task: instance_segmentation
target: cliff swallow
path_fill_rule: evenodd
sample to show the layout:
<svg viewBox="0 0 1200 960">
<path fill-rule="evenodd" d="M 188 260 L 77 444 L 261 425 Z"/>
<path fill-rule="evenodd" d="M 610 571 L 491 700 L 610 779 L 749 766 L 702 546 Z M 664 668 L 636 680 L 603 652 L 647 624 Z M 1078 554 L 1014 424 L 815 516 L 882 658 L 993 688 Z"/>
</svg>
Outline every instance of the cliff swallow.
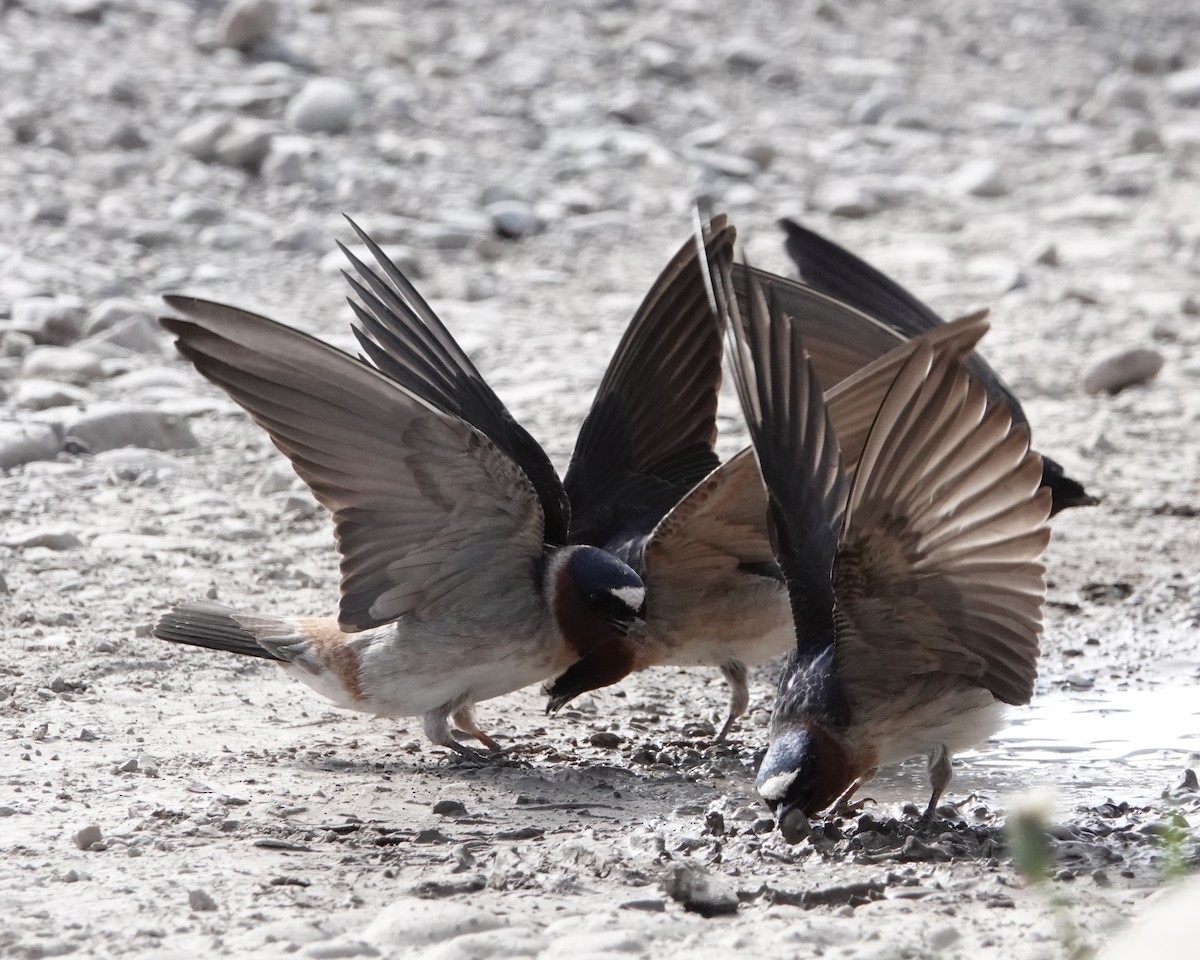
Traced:
<svg viewBox="0 0 1200 960">
<path fill-rule="evenodd" d="M 914 337 L 943 323 L 942 318 L 903 287 L 840 246 L 788 219 L 778 221 L 786 234 L 786 250 L 796 266 L 804 283 L 854 307 L 863 314 L 882 322 L 904 338 Z M 1052 515 L 1069 507 L 1095 505 L 1100 501 L 1086 493 L 1081 483 L 1066 475 L 1060 464 L 1042 454 L 1044 484 L 1053 494 Z M 1025 412 L 1010 388 L 979 354 L 975 353 L 967 363 L 967 370 L 985 389 L 990 399 L 1005 402 L 1015 423 L 1028 424 Z M 845 330 L 846 341 L 851 341 L 860 334 L 868 338 L 862 345 L 868 352 L 876 349 L 878 330 Z M 822 344 L 806 342 L 821 374 Z"/>
<path fill-rule="evenodd" d="M 927 818 L 952 777 L 951 756 L 997 729 L 1006 704 L 1028 703 L 1034 686 L 1045 582 L 1040 557 L 1049 538 L 1050 491 L 1040 487 L 1041 459 L 1028 448 L 1028 430 L 965 371 L 963 343 L 944 335 L 957 327 L 976 341 L 987 325 L 980 317 L 960 320 L 917 337 L 887 356 L 889 363 L 860 373 L 826 398 L 792 319 L 754 287 L 745 326 L 736 316 L 730 323 L 735 379 L 768 495 L 770 536 L 789 591 L 796 642 L 783 668 L 757 787 L 789 842 L 806 835 L 808 818 L 836 803 L 839 807 L 882 766 L 923 754 L 928 757 L 932 791 Z M 870 411 L 856 462 L 849 473 L 839 448 L 834 407 L 843 404 Z"/>
<path fill-rule="evenodd" d="M 611 541 L 600 539 L 597 544 L 616 551 L 640 574 L 647 587 L 646 623 L 635 640 L 620 638 L 577 661 L 551 685 L 548 709 L 555 710 L 578 695 L 618 681 L 631 672 L 657 666 L 719 666 L 730 687 L 729 709 L 716 741 L 722 741 L 749 704 L 747 668 L 785 653 L 796 644 L 787 588 L 771 548 L 766 518 L 766 496 L 752 450 L 748 447 L 717 468 L 683 496 L 651 530 L 622 531 Z M 861 331 L 854 343 L 877 346 L 880 355 L 901 342 L 891 330 L 819 292 L 794 281 L 772 278 L 775 287 L 785 290 L 788 308 L 822 345 L 824 368 L 836 371 L 839 383 L 873 359 L 838 347 L 846 329 Z M 881 397 L 857 387 L 857 396 L 868 403 L 831 405 L 851 469 Z M 758 275 L 724 259 L 710 272 L 714 282 L 743 294 L 749 277 Z M 955 326 L 932 335 L 969 354 L 983 327 L 973 339 Z M 618 347 L 617 356 L 646 354 L 639 340 L 645 334 L 631 328 Z M 607 392 L 619 396 L 626 391 L 615 362 L 605 380 Z M 875 384 L 884 383 L 878 370 L 894 370 L 894 357 L 874 363 Z M 715 362 L 720 363 L 721 344 L 709 344 Z M 652 408 L 643 408 L 642 416 L 653 416 Z M 866 335 L 877 328 L 875 341 Z"/>
<path fill-rule="evenodd" d="M 467 756 L 476 754 L 453 738 L 449 720 L 494 751 L 499 747 L 475 722 L 473 704 L 542 680 L 598 649 L 625 649 L 622 639 L 643 626 L 645 583 L 617 554 L 580 540 L 594 529 L 626 529 L 650 523 L 715 464 L 713 414 L 696 410 L 709 402 L 693 381 L 720 380 L 719 352 L 714 369 L 702 340 L 722 338 L 697 258 L 732 256 L 733 231 L 721 217 L 710 225 L 702 253 L 689 244 L 676 256 L 643 303 L 633 323 L 646 325 L 657 348 L 666 353 L 668 376 L 647 376 L 642 356 L 627 357 L 628 377 L 641 384 L 634 396 L 597 398 L 602 430 L 584 431 L 572 465 L 589 478 L 560 480 L 543 450 L 513 418 L 417 291 L 360 230 L 383 272 L 381 277 L 352 255 L 358 339 L 370 362 L 355 358 L 301 332 L 236 308 L 186 297 L 168 296 L 168 305 L 188 318 L 161 320 L 198 372 L 222 388 L 261 425 L 333 517 L 341 563 L 341 598 L 338 619 L 249 615 L 207 602 L 184 604 L 162 618 L 154 631 L 162 639 L 278 661 L 284 669 L 340 706 L 386 716 L 422 716 L 429 740 Z M 629 415 L 627 403 L 653 405 L 662 419 Z M 575 533 L 572 510 L 583 526 Z"/>
</svg>

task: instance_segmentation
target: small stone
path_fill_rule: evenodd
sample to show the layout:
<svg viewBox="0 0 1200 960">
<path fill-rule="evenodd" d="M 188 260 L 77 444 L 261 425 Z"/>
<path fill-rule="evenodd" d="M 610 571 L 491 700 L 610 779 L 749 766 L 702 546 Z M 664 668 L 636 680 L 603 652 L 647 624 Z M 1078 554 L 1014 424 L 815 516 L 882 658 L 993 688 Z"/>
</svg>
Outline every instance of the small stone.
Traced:
<svg viewBox="0 0 1200 960">
<path fill-rule="evenodd" d="M 1130 151 L 1137 153 L 1145 153 L 1160 152 L 1163 148 L 1163 141 L 1157 129 L 1148 122 L 1139 120 L 1132 123 L 1125 130 L 1126 143 Z"/>
<path fill-rule="evenodd" d="M 85 310 L 83 301 L 76 297 L 62 296 L 58 297 L 27 297 L 14 301 L 11 308 L 11 320 L 12 326 L 31 335 L 35 343 L 44 345 L 65 346 L 75 341 L 82 334 Z"/>
<path fill-rule="evenodd" d="M 856 181 L 848 180 L 825 181 L 815 192 L 813 198 L 814 205 L 834 216 L 852 219 L 866 218 L 878 212 L 882 205 L 879 195 Z"/>
<path fill-rule="evenodd" d="M 462 936 L 500 928 L 507 925 L 503 919 L 483 909 L 449 900 L 434 901 L 411 896 L 401 898 L 381 910 L 360 935 L 365 942 L 381 948 L 416 947 L 439 943 Z"/>
<path fill-rule="evenodd" d="M 274 136 L 268 153 L 261 165 L 260 174 L 266 180 L 272 183 L 284 185 L 300 182 L 304 179 L 306 161 L 311 152 L 311 147 L 308 141 L 300 138 Z"/>
<path fill-rule="evenodd" d="M 193 911 L 200 912 L 209 912 L 217 910 L 217 905 L 214 899 L 205 891 L 201 889 L 193 889 L 188 892 L 188 898 L 189 906 Z"/>
<path fill-rule="evenodd" d="M 92 453 L 124 447 L 133 447 L 165 451 L 196 448 L 200 445 L 191 430 L 186 419 L 159 410 L 107 405 L 95 405 L 77 419 L 64 423 L 64 430 L 67 437 L 80 443 L 87 452 Z"/>
<path fill-rule="evenodd" d="M 63 448 L 62 437 L 51 424 L 25 423 L 0 423 L 0 470 L 7 470 L 33 461 L 53 459 Z"/>
<path fill-rule="evenodd" d="M 254 173 L 258 172 L 269 155 L 274 135 L 265 125 L 252 122 L 243 122 L 236 125 L 218 140 L 215 147 L 215 159 L 222 163 Z"/>
<path fill-rule="evenodd" d="M 83 828 L 74 834 L 73 839 L 75 846 L 82 850 L 89 850 L 94 844 L 103 842 L 103 835 L 99 826 L 95 825 L 90 825 Z"/>
<path fill-rule="evenodd" d="M 56 551 L 68 551 L 82 548 L 83 544 L 79 537 L 70 531 L 60 530 L 37 531 L 12 540 L 5 541 L 5 545 L 19 549 L 41 548 Z"/>
<path fill-rule="evenodd" d="M 444 816 L 465 816 L 467 811 L 465 806 L 461 801 L 445 799 L 436 802 L 431 809 L 435 815 Z"/>
<path fill-rule="evenodd" d="M 532 205 L 524 201 L 516 199 L 507 199 L 488 204 L 486 211 L 491 221 L 494 232 L 503 239 L 518 239 L 535 232 L 540 226 L 540 222 Z"/>
<path fill-rule="evenodd" d="M 232 129 L 233 123 L 228 117 L 218 114 L 210 114 L 190 124 L 177 134 L 175 140 L 177 146 L 190 156 L 205 162 L 214 161 L 217 157 L 217 146 L 221 139 Z"/>
<path fill-rule="evenodd" d="M 599 731 L 592 734 L 589 738 L 589 743 L 593 746 L 604 749 L 614 749 L 620 746 L 625 739 L 616 733 L 605 731 Z"/>
<path fill-rule="evenodd" d="M 713 917 L 737 912 L 739 902 L 736 892 L 722 879 L 698 867 L 689 865 L 678 865 L 664 882 L 664 889 L 668 896 L 680 903 L 686 910 L 697 913 L 705 917 Z"/>
<path fill-rule="evenodd" d="M 10 396 L 10 402 L 17 408 L 31 410 L 43 410 L 74 405 L 83 406 L 91 396 L 87 391 L 78 387 L 53 381 L 33 378 L 19 381 Z"/>
<path fill-rule="evenodd" d="M 169 218 L 177 223 L 207 226 L 224 221 L 226 216 L 225 208 L 219 203 L 192 195 L 184 194 L 175 197 L 168 208 Z"/>
<path fill-rule="evenodd" d="M 1188 70 L 1178 71 L 1167 76 L 1164 81 L 1164 87 L 1168 95 L 1176 104 L 1186 107 L 1195 107 L 1200 106 L 1200 68 L 1193 68 Z"/>
<path fill-rule="evenodd" d="M 37 377 L 80 385 L 85 385 L 103 377 L 104 371 L 99 359 L 93 353 L 72 347 L 39 346 L 29 351 L 22 360 L 22 375 L 26 377 Z"/>
<path fill-rule="evenodd" d="M 339 133 L 347 129 L 354 118 L 358 105 L 358 96 L 354 87 L 345 80 L 329 77 L 320 77 L 311 80 L 289 103 L 286 110 L 286 120 L 293 128 L 306 132 Z"/>
<path fill-rule="evenodd" d="M 927 942 L 934 952 L 944 951 L 958 941 L 962 935 L 958 928 L 950 925 L 943 925 L 935 928 L 927 934 Z"/>
<path fill-rule="evenodd" d="M 81 728 L 76 738 L 79 742 L 96 742 L 99 738 L 94 732 L 87 728 Z"/>
<path fill-rule="evenodd" d="M 1156 377 L 1165 363 L 1161 353 L 1151 348 L 1129 348 L 1109 354 L 1091 363 L 1084 376 L 1082 385 L 1085 392 L 1094 395 L 1102 393 L 1115 394 L 1129 387 L 1145 383 Z"/>
<path fill-rule="evenodd" d="M 278 24 L 279 10 L 276 0 L 230 0 L 223 10 L 216 28 L 216 39 L 221 45 L 240 50 L 245 50 L 269 38 Z"/>
<path fill-rule="evenodd" d="M 1058 267 L 1061 263 L 1060 255 L 1057 246 L 1053 243 L 1047 243 L 1036 249 L 1032 258 L 1035 263 L 1051 267 Z"/>
<path fill-rule="evenodd" d="M 988 198 L 1003 196 L 1009 192 L 1002 176 L 999 164 L 989 158 L 979 158 L 968 161 L 958 168 L 950 177 L 949 184 L 951 191 L 957 194 Z"/>
</svg>

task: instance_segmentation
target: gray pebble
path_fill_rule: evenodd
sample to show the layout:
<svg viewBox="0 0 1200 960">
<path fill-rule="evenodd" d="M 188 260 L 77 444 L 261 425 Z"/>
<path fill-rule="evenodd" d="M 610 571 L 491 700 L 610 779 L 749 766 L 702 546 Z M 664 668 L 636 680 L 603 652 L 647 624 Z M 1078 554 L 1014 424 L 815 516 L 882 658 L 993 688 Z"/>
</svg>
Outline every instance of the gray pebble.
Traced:
<svg viewBox="0 0 1200 960">
<path fill-rule="evenodd" d="M 189 155 L 201 161 L 210 162 L 216 159 L 218 142 L 232 129 L 233 123 L 228 117 L 218 114 L 210 114 L 190 124 L 177 134 L 175 140 L 177 146 Z"/>
<path fill-rule="evenodd" d="M 678 865 L 664 882 L 664 891 L 673 899 L 680 903 L 687 910 L 708 917 L 736 913 L 739 901 L 736 892 L 722 879 L 698 867 L 689 865 Z"/>
<path fill-rule="evenodd" d="M 507 925 L 503 919 L 486 910 L 457 902 L 444 900 L 435 901 L 409 896 L 400 898 L 381 910 L 360 935 L 365 942 L 380 947 L 414 947 L 443 942 L 461 936 L 500 928 Z"/>
<path fill-rule="evenodd" d="M 241 50 L 247 49 L 270 37 L 278 22 L 279 10 L 276 0 L 231 0 L 225 7 L 217 24 L 215 38 L 221 45 Z"/>
<path fill-rule="evenodd" d="M 153 322 L 155 315 L 153 311 L 134 300 L 122 298 L 110 298 L 99 303 L 90 313 L 84 328 L 86 335 L 91 336 L 121 325 L 131 319 Z"/>
<path fill-rule="evenodd" d="M 174 198 L 168 208 L 168 214 L 171 219 L 178 223 L 206 226 L 221 222 L 225 219 L 226 213 L 224 207 L 218 203 L 188 194 L 183 194 Z"/>
<path fill-rule="evenodd" d="M 285 115 L 289 125 L 296 129 L 306 132 L 339 133 L 348 128 L 358 108 L 358 96 L 354 87 L 345 80 L 331 77 L 320 77 L 311 80 L 288 104 Z"/>
<path fill-rule="evenodd" d="M 949 185 L 951 191 L 959 195 L 966 195 L 980 197 L 998 197 L 1009 193 L 998 163 L 990 158 L 977 158 L 966 162 L 951 175 Z"/>
<path fill-rule="evenodd" d="M 78 831 L 73 836 L 73 841 L 76 847 L 82 850 L 88 850 L 92 845 L 103 841 L 103 835 L 99 826 L 93 824 L 85 827 Z"/>
<path fill-rule="evenodd" d="M 73 347 L 40 346 L 31 350 L 25 355 L 22 366 L 22 375 L 28 377 L 38 377 L 82 385 L 88 384 L 104 376 L 104 371 L 99 359 L 94 353 Z"/>
<path fill-rule="evenodd" d="M 10 401 L 16 408 L 32 410 L 43 410 L 59 407 L 75 405 L 83 406 L 92 396 L 84 389 L 67 384 L 36 378 L 27 378 L 18 382 L 12 392 Z"/>
<path fill-rule="evenodd" d="M 1169 97 L 1178 105 L 1188 107 L 1200 107 L 1200 67 L 1186 70 L 1180 71 L 1171 74 L 1165 78 L 1164 87 Z"/>
<path fill-rule="evenodd" d="M 177 416 L 152 409 L 110 405 L 96 405 L 78 418 L 64 423 L 64 434 L 80 443 L 91 453 L 123 447 L 134 447 L 157 450 L 195 449 L 199 445 L 186 420 Z"/>
<path fill-rule="evenodd" d="M 876 192 L 853 180 L 833 180 L 822 183 L 813 194 L 813 204 L 832 215 L 852 219 L 859 219 L 871 216 L 881 209 L 881 200 Z"/>
<path fill-rule="evenodd" d="M 311 943 L 306 946 L 300 951 L 300 955 L 315 960 L 342 960 L 342 958 L 367 957 L 376 957 L 380 955 L 380 951 L 374 947 L 359 940 L 347 937 L 340 937 L 330 940 Z"/>
<path fill-rule="evenodd" d="M 269 151 L 261 164 L 260 173 L 263 178 L 271 183 L 285 185 L 302 181 L 305 176 L 305 163 L 311 151 L 311 146 L 308 141 L 301 138 L 276 136 L 272 138 Z"/>
<path fill-rule="evenodd" d="M 244 122 L 237 124 L 219 139 L 215 146 L 215 159 L 222 163 L 254 173 L 259 171 L 270 152 L 273 134 L 265 125 L 253 122 Z"/>
<path fill-rule="evenodd" d="M 536 232 L 541 225 L 538 217 L 532 205 L 520 199 L 506 199 L 487 204 L 486 211 L 491 220 L 493 229 L 498 236 L 507 239 L 517 239 Z"/>
<path fill-rule="evenodd" d="M 436 802 L 432 807 L 432 811 L 435 815 L 444 816 L 461 816 L 465 815 L 467 811 L 465 805 L 460 801 L 447 799 L 443 799 Z"/>
<path fill-rule="evenodd" d="M 1128 387 L 1145 383 L 1153 379 L 1164 366 L 1164 358 L 1158 351 L 1151 348 L 1129 348 L 1109 354 L 1091 363 L 1084 375 L 1082 385 L 1085 392 L 1093 395 L 1102 393 L 1115 394 Z"/>
<path fill-rule="evenodd" d="M 53 459 L 62 449 L 62 437 L 53 425 L 32 423 L 10 423 L 0 422 L 0 470 L 4 470 L 35 461 Z"/>
<path fill-rule="evenodd" d="M 83 544 L 79 537 L 68 531 L 37 531 L 7 542 L 7 546 L 21 549 L 40 548 L 58 551 L 65 551 L 83 548 Z"/>
<path fill-rule="evenodd" d="M 193 889 L 188 892 L 188 898 L 189 906 L 193 911 L 200 912 L 209 912 L 217 910 L 217 905 L 214 899 L 205 891 L 201 889 Z"/>
<path fill-rule="evenodd" d="M 11 308 L 11 326 L 29 334 L 37 344 L 65 346 L 77 339 L 83 330 L 84 304 L 80 298 L 71 296 L 53 297 L 28 297 L 14 301 Z"/>
</svg>

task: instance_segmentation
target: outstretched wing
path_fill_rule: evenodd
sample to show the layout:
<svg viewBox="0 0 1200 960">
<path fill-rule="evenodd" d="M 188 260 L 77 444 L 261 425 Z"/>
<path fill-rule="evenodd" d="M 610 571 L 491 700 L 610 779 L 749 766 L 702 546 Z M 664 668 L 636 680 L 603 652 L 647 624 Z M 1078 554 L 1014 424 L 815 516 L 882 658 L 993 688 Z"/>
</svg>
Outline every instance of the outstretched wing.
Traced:
<svg viewBox="0 0 1200 960">
<path fill-rule="evenodd" d="M 809 641 L 826 644 L 833 626 L 834 598 L 832 575 L 847 488 L 836 437 L 825 406 L 821 386 L 801 342 L 796 324 L 752 282 L 746 317 L 730 323 L 731 361 L 740 398 L 767 493 L 769 530 L 774 551 L 788 587 L 799 648 L 803 650 Z"/>
<path fill-rule="evenodd" d="M 946 674 L 971 680 L 1008 703 L 1028 703 L 1034 686 L 1045 581 L 1040 557 L 1048 541 L 1049 491 L 1040 490 L 1041 459 L 1029 450 L 1027 427 L 1015 424 L 1003 403 L 989 402 L 985 390 L 968 375 L 961 362 L 961 347 L 952 342 L 930 343 L 928 334 L 918 338 L 895 376 L 866 437 L 847 504 L 835 576 L 838 603 L 837 668 L 856 701 L 881 700 L 905 690 L 918 675 Z"/>
<path fill-rule="evenodd" d="M 910 338 L 938 327 L 943 321 L 938 315 L 903 287 L 840 246 L 790 220 L 783 219 L 780 224 L 787 234 L 786 249 L 797 267 L 804 283 L 854 306 L 861 312 L 881 321 L 902 336 Z M 1053 494 L 1052 514 L 1072 506 L 1096 505 L 1100 500 L 1088 494 L 1081 483 L 1066 474 L 1057 462 L 1043 455 L 1043 483 Z M 1004 381 L 979 354 L 973 354 L 966 362 L 967 371 L 981 383 L 990 398 L 1005 403 L 1015 424 L 1028 422 L 1022 406 Z M 851 344 L 866 346 L 869 342 L 860 324 L 845 326 L 843 349 L 852 349 Z"/>
<path fill-rule="evenodd" d="M 755 286 L 797 326 L 807 352 L 823 389 L 828 390 L 847 377 L 904 342 L 906 338 L 886 324 L 823 292 L 805 284 L 739 263 L 733 266 L 733 284 L 742 317 L 749 315 L 751 293 Z"/>
<path fill-rule="evenodd" d="M 570 509 L 564 487 L 543 449 L 513 417 L 421 295 L 375 242 L 351 220 L 351 225 L 383 271 L 383 278 L 339 243 L 358 276 L 343 274 L 361 301 L 348 300 L 360 323 L 352 328 L 366 356 L 381 372 L 427 403 L 470 424 L 486 436 L 521 468 L 537 491 L 545 518 L 547 542 L 565 544 L 570 526 Z"/>
<path fill-rule="evenodd" d="M 640 542 L 683 495 L 720 463 L 713 449 L 717 433 L 716 414 L 722 367 L 722 322 L 710 304 L 706 273 L 729 269 L 736 230 L 720 215 L 680 248 L 647 294 L 617 347 L 582 426 L 564 484 L 569 495 L 573 518 L 571 540 L 606 547 L 638 567 Z"/>
<path fill-rule="evenodd" d="M 783 219 L 778 222 L 786 234 L 786 250 L 798 269 L 803 283 L 850 305 L 859 311 L 889 326 L 906 340 L 936 328 L 944 322 L 942 318 L 902 286 L 840 246 L 791 220 Z M 1011 417 L 1017 423 L 1028 422 L 1023 409 L 1007 385 L 981 356 L 974 354 L 967 363 L 967 369 L 984 387 L 989 397 L 1002 400 L 1008 405 Z"/>
<path fill-rule="evenodd" d="M 431 622 L 448 617 L 472 621 L 486 615 L 497 629 L 527 629 L 542 613 L 539 570 L 544 549 L 543 516 L 537 491 L 515 460 L 473 426 L 402 389 L 372 367 L 302 332 L 232 307 L 186 297 L 169 296 L 166 303 L 190 319 L 162 318 L 163 326 L 177 338 L 177 347 L 201 374 L 222 388 L 262 426 L 334 519 L 341 562 L 340 628 L 351 633 L 407 617 Z"/>
</svg>

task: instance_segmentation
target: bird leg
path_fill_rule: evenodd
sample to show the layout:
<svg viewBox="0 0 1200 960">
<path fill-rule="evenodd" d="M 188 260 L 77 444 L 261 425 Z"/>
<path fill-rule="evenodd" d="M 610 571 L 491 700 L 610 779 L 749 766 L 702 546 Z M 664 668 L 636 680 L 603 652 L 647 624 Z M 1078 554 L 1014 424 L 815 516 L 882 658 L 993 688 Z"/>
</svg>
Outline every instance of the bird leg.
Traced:
<svg viewBox="0 0 1200 960">
<path fill-rule="evenodd" d="M 749 693 L 746 665 L 736 660 L 731 660 L 721 665 L 720 669 L 730 687 L 729 713 L 724 724 L 716 738 L 715 743 L 723 743 L 736 720 L 745 713 L 749 702 Z"/>
<path fill-rule="evenodd" d="M 452 734 L 449 723 L 450 713 L 454 711 L 457 723 L 462 707 L 457 708 L 452 704 L 445 704 L 440 707 L 430 710 L 423 715 L 423 728 L 428 739 L 434 744 L 447 748 L 463 759 L 476 764 L 484 763 L 489 760 L 489 756 L 459 742 Z M 466 708 L 470 711 L 470 704 Z"/>
<path fill-rule="evenodd" d="M 928 822 L 933 819 L 939 799 L 953 778 L 952 759 L 944 745 L 939 745 L 930 754 L 928 760 L 928 768 L 932 790 L 930 801 L 922 817 L 923 821 Z"/>
<path fill-rule="evenodd" d="M 878 768 L 873 768 L 863 775 L 854 780 L 852 784 L 840 795 L 830 808 L 830 816 L 850 817 L 859 814 L 867 803 L 876 803 L 873 798 L 866 797 L 852 803 L 850 799 L 857 790 L 874 778 Z"/>
<path fill-rule="evenodd" d="M 459 729 L 475 738 L 494 753 L 501 753 L 502 749 L 500 744 L 479 728 L 476 722 L 472 704 L 465 704 L 453 712 L 452 717 L 454 723 Z"/>
</svg>

